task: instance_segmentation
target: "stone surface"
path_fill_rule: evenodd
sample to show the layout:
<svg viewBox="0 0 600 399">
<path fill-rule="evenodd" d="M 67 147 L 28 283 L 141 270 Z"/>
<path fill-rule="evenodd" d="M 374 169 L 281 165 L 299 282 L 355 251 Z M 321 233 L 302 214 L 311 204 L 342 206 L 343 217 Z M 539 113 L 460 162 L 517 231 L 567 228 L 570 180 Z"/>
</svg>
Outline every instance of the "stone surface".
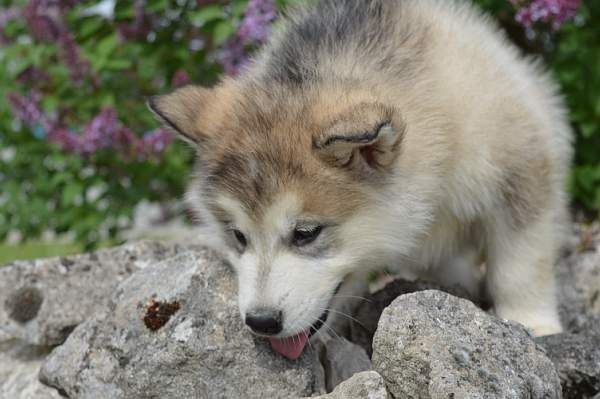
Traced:
<svg viewBox="0 0 600 399">
<path fill-rule="evenodd" d="M 339 336 L 333 338 L 320 333 L 320 336 L 313 339 L 312 346 L 318 354 L 318 361 L 322 367 L 322 372 L 323 380 L 322 384 L 325 392 L 331 392 L 335 387 L 355 374 L 361 372 L 371 370 L 371 361 L 367 354 L 363 348 Z M 320 392 L 322 390 L 316 389 Z"/>
<path fill-rule="evenodd" d="M 524 328 L 488 315 L 470 302 L 439 291 L 423 291 L 398 297 L 383 313 L 374 340 L 373 368 L 384 377 L 389 392 L 396 398 L 515 398 L 561 398 L 560 380 L 552 363 Z"/>
<path fill-rule="evenodd" d="M 384 380 L 379 374 L 373 371 L 365 371 L 356 374 L 336 387 L 332 393 L 316 397 L 319 399 L 386 399 L 390 398 L 387 393 Z"/>
<path fill-rule="evenodd" d="M 61 396 L 56 389 L 46 386 L 39 382 L 38 377 L 39 367 L 50 349 L 38 347 L 32 347 L 12 339 L 0 343 L 0 398 L 13 399 L 59 399 Z"/>
<path fill-rule="evenodd" d="M 86 318 L 106 305 L 109 295 L 119 283 L 134 272 L 162 259 L 172 256 L 185 247 L 175 244 L 169 245 L 152 242 L 141 242 L 83 255 L 27 261 L 18 261 L 0 268 L 0 331 L 11 337 L 23 340 L 33 345 L 48 346 L 61 344 L 73 329 Z"/>
<path fill-rule="evenodd" d="M 353 319 L 349 320 L 349 336 L 350 340 L 364 348 L 370 358 L 372 354 L 372 341 L 381 315 L 385 308 L 391 304 L 394 300 L 401 295 L 426 290 L 439 290 L 447 292 L 458 297 L 476 300 L 476 298 L 471 298 L 467 292 L 459 287 L 454 287 L 446 288 L 432 282 L 420 281 L 409 281 L 401 279 L 397 279 L 389 283 L 376 292 L 365 296 L 365 300 L 360 302 L 354 314 Z"/>
<path fill-rule="evenodd" d="M 561 379 L 564 399 L 580 399 L 591 398 L 600 393 L 600 336 L 565 333 L 536 338 L 537 343 L 544 348 L 548 356 L 554 363 Z M 600 334 L 597 330 L 595 334 Z"/>
<path fill-rule="evenodd" d="M 567 256 L 560 260 L 557 265 L 559 300 L 559 308 L 563 324 L 568 331 L 576 331 L 589 320 L 595 316 L 600 315 L 600 222 L 589 225 L 579 224 L 574 225 Z"/>
<path fill-rule="evenodd" d="M 211 251 L 186 251 L 175 257 L 142 269 L 121 284 L 111 297 L 105 310 L 97 313 L 75 329 L 64 344 L 54 349 L 42 367 L 40 377 L 42 381 L 65 392 L 69 397 L 86 398 L 110 397 L 117 398 L 155 397 L 164 399 L 185 397 L 204 398 L 284 398 L 312 395 L 313 379 L 309 354 L 293 363 L 274 353 L 266 340 L 255 338 L 241 322 L 237 306 L 235 280 L 230 271 Z M 164 320 L 149 329 L 144 322 L 150 301 L 153 310 L 156 303 L 170 304 Z"/>
</svg>

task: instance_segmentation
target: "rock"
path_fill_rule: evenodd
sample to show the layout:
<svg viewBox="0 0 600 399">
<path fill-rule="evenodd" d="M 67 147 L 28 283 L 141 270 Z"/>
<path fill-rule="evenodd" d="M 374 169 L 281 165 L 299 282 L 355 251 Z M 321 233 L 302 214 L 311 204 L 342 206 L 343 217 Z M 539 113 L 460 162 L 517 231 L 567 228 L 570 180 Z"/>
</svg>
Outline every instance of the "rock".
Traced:
<svg viewBox="0 0 600 399">
<path fill-rule="evenodd" d="M 435 283 L 424 281 L 409 281 L 401 279 L 397 279 L 389 283 L 377 292 L 366 296 L 364 300 L 358 305 L 352 321 L 350 320 L 349 336 L 350 340 L 364 348 L 370 358 L 372 355 L 372 341 L 381 315 L 385 308 L 389 306 L 394 300 L 401 295 L 426 290 L 438 290 L 448 292 L 456 296 L 477 301 L 477 298 L 471 298 L 467 291 L 458 286 L 452 287 L 442 287 Z"/>
<path fill-rule="evenodd" d="M 237 306 L 235 278 L 221 260 L 208 250 L 184 252 L 163 262 L 150 265 L 134 274 L 120 285 L 111 297 L 106 308 L 78 326 L 63 345 L 55 348 L 40 370 L 40 379 L 45 383 L 61 390 L 71 397 L 84 398 L 125 398 L 154 397 L 166 399 L 187 397 L 202 398 L 263 398 L 298 397 L 312 394 L 313 378 L 309 355 L 305 353 L 301 358 L 292 363 L 272 351 L 267 341 L 253 336 L 242 323 Z"/>
<path fill-rule="evenodd" d="M 591 335 L 565 333 L 536 338 L 536 342 L 545 349 L 548 356 L 554 363 L 560 377 L 562 385 L 563 395 L 565 399 L 578 399 L 591 398 L 595 395 L 600 393 L 600 337 Z"/>
<path fill-rule="evenodd" d="M 558 277 L 559 308 L 563 324 L 569 332 L 577 330 L 591 318 L 600 315 L 600 223 L 597 222 L 591 225 L 575 224 L 568 255 L 559 261 L 556 268 Z"/>
<path fill-rule="evenodd" d="M 338 385 L 332 393 L 316 397 L 316 399 L 387 399 L 389 398 L 383 378 L 377 373 L 373 371 L 365 371 L 354 375 L 354 376 Z"/>
<path fill-rule="evenodd" d="M 162 259 L 172 256 L 184 248 L 178 244 L 167 245 L 151 242 L 141 242 L 82 255 L 27 261 L 18 261 L 0 268 L 0 332 L 14 338 L 23 340 L 32 345 L 49 346 L 61 344 L 72 330 L 90 315 L 107 305 L 108 296 L 119 283 L 134 272 Z"/>
<path fill-rule="evenodd" d="M 561 398 L 560 380 L 552 363 L 523 327 L 492 317 L 467 300 L 457 298 L 438 291 L 423 291 L 398 297 L 383 313 L 373 343 L 373 368 L 384 377 L 389 393 L 398 398 L 533 398 Z"/>
<path fill-rule="evenodd" d="M 50 349 L 47 348 L 33 347 L 11 339 L 0 343 L 0 398 L 23 399 L 59 399 L 61 396 L 56 389 L 46 386 L 39 382 L 38 377 L 39 369 L 43 359 Z"/>
<path fill-rule="evenodd" d="M 330 392 L 341 383 L 359 372 L 371 370 L 371 362 L 364 349 L 357 345 L 350 342 L 342 337 L 331 338 L 321 333 L 318 340 L 313 340 L 312 345 L 318 354 L 318 361 L 322 365 L 323 369 L 324 382 L 323 383 L 325 392 Z"/>
</svg>

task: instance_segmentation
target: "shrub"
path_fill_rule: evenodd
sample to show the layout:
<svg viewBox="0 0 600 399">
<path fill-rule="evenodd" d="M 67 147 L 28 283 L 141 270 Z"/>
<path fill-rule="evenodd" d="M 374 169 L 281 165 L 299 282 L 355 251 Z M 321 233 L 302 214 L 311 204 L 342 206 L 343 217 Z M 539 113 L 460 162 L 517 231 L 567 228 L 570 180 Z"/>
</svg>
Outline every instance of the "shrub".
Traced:
<svg viewBox="0 0 600 399">
<path fill-rule="evenodd" d="M 193 154 L 191 150 L 159 128 L 145 106 L 145 97 L 191 82 L 211 85 L 223 71 L 235 75 L 247 61 L 247 54 L 267 39 L 271 22 L 277 17 L 273 0 L 193 1 L 143 0 L 125 1 L 25 0 L 4 1 L 0 14 L 0 183 L 0 241 L 15 231 L 30 239 L 46 232 L 71 233 L 79 241 L 91 246 L 104 239 L 118 237 L 118 232 L 130 223 L 133 208 L 140 200 L 165 201 L 181 196 Z M 571 187 L 575 199 L 596 212 L 600 207 L 600 3 L 591 1 L 581 5 L 578 0 L 475 0 L 499 19 L 514 40 L 526 51 L 543 55 L 560 81 L 571 109 L 571 119 L 577 133 L 576 156 Z M 278 6 L 284 6 L 293 0 L 280 0 Z"/>
</svg>

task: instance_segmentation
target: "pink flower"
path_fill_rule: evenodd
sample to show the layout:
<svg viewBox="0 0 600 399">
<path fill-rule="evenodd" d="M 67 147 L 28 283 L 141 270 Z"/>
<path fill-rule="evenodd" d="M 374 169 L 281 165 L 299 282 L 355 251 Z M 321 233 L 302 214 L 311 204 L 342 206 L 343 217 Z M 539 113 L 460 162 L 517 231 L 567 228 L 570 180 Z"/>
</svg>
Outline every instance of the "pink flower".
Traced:
<svg viewBox="0 0 600 399">
<path fill-rule="evenodd" d="M 249 57 L 245 48 L 262 44 L 267 40 L 270 33 L 270 28 L 277 16 L 275 4 L 273 0 L 250 0 L 245 11 L 244 17 L 238 30 L 235 35 L 223 45 L 217 54 L 217 60 L 228 75 L 237 75 L 249 62 Z"/>
<path fill-rule="evenodd" d="M 174 74 L 171 80 L 171 86 L 176 88 L 184 86 L 190 83 L 191 83 L 191 79 L 188 74 L 185 70 L 180 68 Z"/>
<path fill-rule="evenodd" d="M 33 129 L 37 126 L 41 126 L 46 132 L 50 130 L 55 123 L 48 118 L 43 112 L 40 105 L 41 95 L 35 91 L 31 91 L 27 97 L 15 92 L 8 93 L 7 98 L 12 110 L 14 116 L 19 119 L 29 127 Z"/>
<path fill-rule="evenodd" d="M 515 0 L 510 1 L 518 10 L 515 16 L 516 21 L 526 27 L 530 27 L 539 22 L 551 25 L 553 29 L 557 30 L 566 22 L 574 17 L 581 4 L 581 0 L 534 0 L 530 2 Z"/>
</svg>

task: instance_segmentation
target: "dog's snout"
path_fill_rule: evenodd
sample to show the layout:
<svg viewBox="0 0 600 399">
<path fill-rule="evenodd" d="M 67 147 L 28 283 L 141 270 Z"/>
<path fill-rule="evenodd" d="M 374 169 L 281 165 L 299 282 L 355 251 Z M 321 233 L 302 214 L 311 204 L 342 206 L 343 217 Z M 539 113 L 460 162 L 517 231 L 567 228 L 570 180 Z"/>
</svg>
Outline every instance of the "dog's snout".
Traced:
<svg viewBox="0 0 600 399">
<path fill-rule="evenodd" d="M 260 334 L 275 335 L 282 331 L 283 322 L 282 321 L 282 313 L 280 310 L 270 309 L 255 309 L 246 314 L 245 322 L 253 331 Z"/>
</svg>

